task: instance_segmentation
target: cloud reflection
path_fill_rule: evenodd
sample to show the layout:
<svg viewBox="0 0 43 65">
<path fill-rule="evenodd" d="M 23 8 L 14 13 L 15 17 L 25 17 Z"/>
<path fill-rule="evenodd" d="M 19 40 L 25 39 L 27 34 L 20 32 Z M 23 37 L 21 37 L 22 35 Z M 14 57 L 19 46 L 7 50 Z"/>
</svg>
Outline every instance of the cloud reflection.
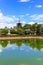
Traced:
<svg viewBox="0 0 43 65">
<path fill-rule="evenodd" d="M 3 50 L 3 48 L 0 44 L 0 54 Z"/>
<path fill-rule="evenodd" d="M 37 61 L 41 61 L 42 59 L 41 58 L 37 58 Z"/>
</svg>

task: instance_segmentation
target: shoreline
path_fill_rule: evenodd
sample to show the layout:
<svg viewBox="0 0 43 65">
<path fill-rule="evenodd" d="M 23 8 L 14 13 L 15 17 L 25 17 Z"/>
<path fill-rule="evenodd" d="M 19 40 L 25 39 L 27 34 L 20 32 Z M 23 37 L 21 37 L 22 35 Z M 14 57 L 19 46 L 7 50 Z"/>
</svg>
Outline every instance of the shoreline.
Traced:
<svg viewBox="0 0 43 65">
<path fill-rule="evenodd" d="M 19 37 L 0 37 L 0 40 L 13 40 L 18 39 L 16 40 L 27 39 L 43 39 L 43 37 L 41 36 L 34 36 L 36 37 L 32 36 L 24 36 L 26 37 L 22 36 L 17 36 Z"/>
</svg>

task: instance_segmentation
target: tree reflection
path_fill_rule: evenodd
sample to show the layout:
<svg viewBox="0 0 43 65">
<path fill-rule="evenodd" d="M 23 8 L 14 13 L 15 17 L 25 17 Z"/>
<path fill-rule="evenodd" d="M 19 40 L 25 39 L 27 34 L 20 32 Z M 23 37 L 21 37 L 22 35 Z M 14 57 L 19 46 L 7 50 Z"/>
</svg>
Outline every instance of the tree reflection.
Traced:
<svg viewBox="0 0 43 65">
<path fill-rule="evenodd" d="M 8 42 L 9 41 L 3 40 L 5 41 L 0 41 L 0 44 L 3 45 L 1 46 L 5 48 L 7 46 Z"/>
<path fill-rule="evenodd" d="M 27 46 L 30 46 L 32 49 L 37 48 L 39 50 L 41 50 L 43 47 L 43 39 L 29 39 L 25 40 L 8 40 L 10 41 L 10 44 L 15 44 L 19 47 L 23 46 L 21 45 L 24 44 Z M 3 40 L 5 41 L 0 41 L 0 45 L 3 45 L 1 46 L 5 48 L 9 43 L 7 40 Z"/>
</svg>

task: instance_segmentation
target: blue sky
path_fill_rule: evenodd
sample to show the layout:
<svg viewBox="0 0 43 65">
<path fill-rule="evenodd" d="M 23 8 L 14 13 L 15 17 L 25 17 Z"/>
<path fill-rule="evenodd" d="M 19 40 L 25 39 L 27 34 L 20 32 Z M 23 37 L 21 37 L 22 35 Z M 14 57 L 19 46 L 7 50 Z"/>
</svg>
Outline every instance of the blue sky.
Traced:
<svg viewBox="0 0 43 65">
<path fill-rule="evenodd" d="M 32 24 L 36 22 L 38 23 L 42 23 L 43 25 L 43 0 L 0 0 L 0 28 L 7 26 L 8 27 L 12 27 L 17 25 L 15 24 L 19 21 L 19 17 L 20 17 L 20 21 L 24 24 L 23 25 L 27 23 L 30 24 Z"/>
</svg>

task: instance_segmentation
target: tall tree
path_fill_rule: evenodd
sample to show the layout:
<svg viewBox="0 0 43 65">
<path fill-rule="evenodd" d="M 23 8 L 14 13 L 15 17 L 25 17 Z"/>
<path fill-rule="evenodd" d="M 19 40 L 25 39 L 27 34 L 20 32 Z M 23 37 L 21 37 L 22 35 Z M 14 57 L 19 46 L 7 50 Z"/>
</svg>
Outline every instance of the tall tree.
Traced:
<svg viewBox="0 0 43 65">
<path fill-rule="evenodd" d="M 6 26 L 5 28 L 2 29 L 1 32 L 2 35 L 7 35 L 8 34 L 8 30 Z"/>
<path fill-rule="evenodd" d="M 37 35 L 41 35 L 41 24 L 38 24 L 37 27 L 37 33 L 36 31 Z"/>
<path fill-rule="evenodd" d="M 33 34 L 36 34 L 37 30 L 37 25 L 39 24 L 36 23 L 31 25 L 31 30 Z"/>
</svg>

